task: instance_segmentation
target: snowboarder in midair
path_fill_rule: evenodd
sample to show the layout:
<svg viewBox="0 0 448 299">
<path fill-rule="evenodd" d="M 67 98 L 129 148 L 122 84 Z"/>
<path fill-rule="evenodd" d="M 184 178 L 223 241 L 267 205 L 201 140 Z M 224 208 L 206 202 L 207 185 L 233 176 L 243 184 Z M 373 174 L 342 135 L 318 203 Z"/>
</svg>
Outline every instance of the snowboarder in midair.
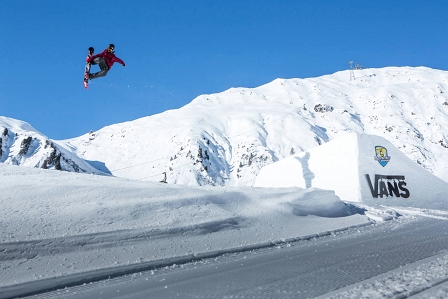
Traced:
<svg viewBox="0 0 448 299">
<path fill-rule="evenodd" d="M 115 50 L 115 46 L 113 44 L 109 44 L 108 48 L 100 53 L 87 58 L 86 62 L 95 65 L 99 65 L 101 70 L 96 73 L 86 73 L 85 80 L 90 80 L 105 76 L 116 61 L 124 66 L 126 66 L 124 62 L 114 54 Z"/>
</svg>

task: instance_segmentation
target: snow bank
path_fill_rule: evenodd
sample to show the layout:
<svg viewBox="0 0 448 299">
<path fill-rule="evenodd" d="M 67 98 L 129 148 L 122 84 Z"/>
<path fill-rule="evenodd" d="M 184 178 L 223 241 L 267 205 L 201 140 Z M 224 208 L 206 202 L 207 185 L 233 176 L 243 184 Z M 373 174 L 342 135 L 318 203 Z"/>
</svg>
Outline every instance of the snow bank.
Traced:
<svg viewBox="0 0 448 299">
<path fill-rule="evenodd" d="M 130 266 L 173 258 L 197 256 L 209 252 L 230 252 L 244 248 L 256 248 L 262 244 L 269 244 L 304 237 L 311 237 L 352 226 L 363 225 L 370 222 L 367 217 L 357 213 L 354 207 L 344 203 L 331 191 L 315 189 L 286 188 L 195 188 L 151 182 L 140 182 L 110 177 L 35 169 L 0 164 L 0 249 L 2 253 L 0 279 L 0 287 L 14 285 L 68 275 L 110 269 L 114 271 L 124 265 Z"/>
</svg>

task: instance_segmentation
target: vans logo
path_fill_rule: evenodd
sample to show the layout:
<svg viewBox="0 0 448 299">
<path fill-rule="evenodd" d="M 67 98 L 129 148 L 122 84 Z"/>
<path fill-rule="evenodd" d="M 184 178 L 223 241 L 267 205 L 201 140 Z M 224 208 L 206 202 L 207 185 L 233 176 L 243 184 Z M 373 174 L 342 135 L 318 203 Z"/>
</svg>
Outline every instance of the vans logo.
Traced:
<svg viewBox="0 0 448 299">
<path fill-rule="evenodd" d="M 385 167 L 388 163 L 389 162 L 391 157 L 389 156 L 388 155 L 387 150 L 385 147 L 381 146 L 375 146 L 376 157 L 375 155 L 374 159 L 378 161 L 381 166 Z"/>
<path fill-rule="evenodd" d="M 407 198 L 410 196 L 410 192 L 406 187 L 405 176 L 399 175 L 381 175 L 375 174 L 374 182 L 371 181 L 370 176 L 366 173 L 366 178 L 370 188 L 371 193 L 374 198 L 379 198 L 377 197 L 383 198 L 383 196 L 390 197 L 388 196 L 395 197 L 400 197 Z"/>
</svg>

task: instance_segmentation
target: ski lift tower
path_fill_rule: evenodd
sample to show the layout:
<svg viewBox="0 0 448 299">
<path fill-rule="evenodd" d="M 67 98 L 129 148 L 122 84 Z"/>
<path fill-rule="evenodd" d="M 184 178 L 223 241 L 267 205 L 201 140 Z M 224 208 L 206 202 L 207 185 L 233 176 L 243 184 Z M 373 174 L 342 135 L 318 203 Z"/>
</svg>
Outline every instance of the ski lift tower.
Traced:
<svg viewBox="0 0 448 299">
<path fill-rule="evenodd" d="M 355 80 L 354 69 L 353 65 L 354 61 L 349 61 L 350 69 L 350 81 Z"/>
</svg>

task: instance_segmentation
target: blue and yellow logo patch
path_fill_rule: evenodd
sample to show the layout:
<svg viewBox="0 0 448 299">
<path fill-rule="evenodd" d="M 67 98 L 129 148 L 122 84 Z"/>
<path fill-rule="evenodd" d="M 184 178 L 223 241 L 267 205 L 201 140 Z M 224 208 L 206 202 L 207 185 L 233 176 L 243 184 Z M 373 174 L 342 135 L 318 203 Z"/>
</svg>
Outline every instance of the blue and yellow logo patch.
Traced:
<svg viewBox="0 0 448 299">
<path fill-rule="evenodd" d="M 381 166 L 385 167 L 388 163 L 389 162 L 391 157 L 388 155 L 387 150 L 385 147 L 381 146 L 375 146 L 375 154 L 376 152 L 375 160 L 377 160 L 379 162 Z"/>
</svg>

